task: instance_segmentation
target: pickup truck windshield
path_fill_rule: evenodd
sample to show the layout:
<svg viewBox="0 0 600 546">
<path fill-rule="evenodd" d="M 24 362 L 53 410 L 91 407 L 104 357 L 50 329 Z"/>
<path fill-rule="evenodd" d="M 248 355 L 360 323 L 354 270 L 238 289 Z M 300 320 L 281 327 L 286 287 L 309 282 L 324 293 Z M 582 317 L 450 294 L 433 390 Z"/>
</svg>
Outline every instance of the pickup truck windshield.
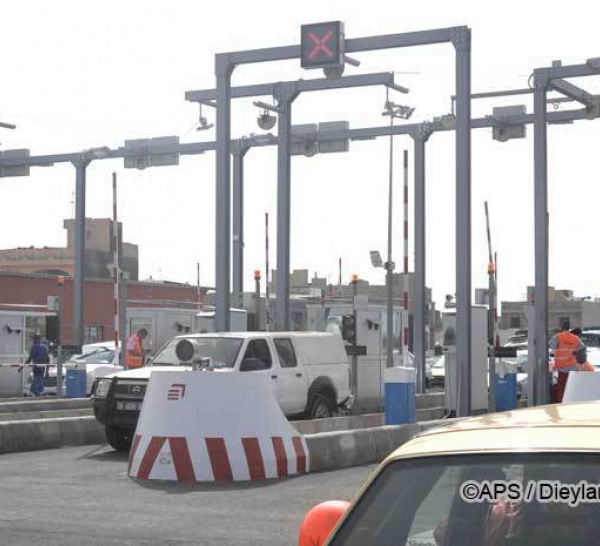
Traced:
<svg viewBox="0 0 600 546">
<path fill-rule="evenodd" d="M 600 531 L 599 504 L 600 465 L 596 454 L 566 454 L 554 453 L 520 454 L 507 454 L 447 456 L 416 460 L 396 461 L 387 466 L 368 488 L 329 544 L 335 546 L 584 546 L 597 543 Z M 581 484 L 588 484 L 587 490 L 579 489 Z M 510 483 L 510 489 L 503 490 Z"/>
<path fill-rule="evenodd" d="M 194 358 L 210 358 L 212 366 L 216 368 L 232 368 L 235 364 L 238 353 L 244 340 L 240 338 L 206 337 L 190 337 L 189 339 L 196 345 L 197 349 Z M 183 338 L 175 338 L 168 343 L 155 357 L 152 361 L 151 366 L 168 366 L 191 365 L 191 362 L 181 362 L 176 355 L 176 346 Z"/>
</svg>

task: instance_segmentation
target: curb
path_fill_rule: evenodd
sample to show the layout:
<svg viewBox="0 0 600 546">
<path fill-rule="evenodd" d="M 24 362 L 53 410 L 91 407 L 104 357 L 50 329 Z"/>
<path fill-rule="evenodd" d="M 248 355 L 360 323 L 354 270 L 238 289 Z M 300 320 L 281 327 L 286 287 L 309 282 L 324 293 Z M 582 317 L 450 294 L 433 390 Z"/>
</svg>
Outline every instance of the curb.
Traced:
<svg viewBox="0 0 600 546">
<path fill-rule="evenodd" d="M 9 453 L 49 449 L 64 446 L 72 446 L 94 444 L 105 444 L 104 428 L 92 417 L 85 417 L 69 417 L 50 419 L 37 419 L 0 422 L 0 453 Z"/>
</svg>

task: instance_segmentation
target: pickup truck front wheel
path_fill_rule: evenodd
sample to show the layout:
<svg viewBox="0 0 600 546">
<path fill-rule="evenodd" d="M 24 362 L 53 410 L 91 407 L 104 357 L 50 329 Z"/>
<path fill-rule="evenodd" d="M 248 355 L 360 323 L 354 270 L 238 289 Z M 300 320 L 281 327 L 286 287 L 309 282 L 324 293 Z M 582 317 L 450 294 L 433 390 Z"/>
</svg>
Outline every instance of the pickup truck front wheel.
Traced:
<svg viewBox="0 0 600 546">
<path fill-rule="evenodd" d="M 335 405 L 329 396 L 322 394 L 317 394 L 312 399 L 306 416 L 310 419 L 321 419 L 334 417 L 335 412 Z"/>
<path fill-rule="evenodd" d="M 131 435 L 129 434 L 109 426 L 105 426 L 105 431 L 106 439 L 108 443 L 111 447 L 117 451 L 122 452 L 128 452 L 131 447 Z"/>
</svg>

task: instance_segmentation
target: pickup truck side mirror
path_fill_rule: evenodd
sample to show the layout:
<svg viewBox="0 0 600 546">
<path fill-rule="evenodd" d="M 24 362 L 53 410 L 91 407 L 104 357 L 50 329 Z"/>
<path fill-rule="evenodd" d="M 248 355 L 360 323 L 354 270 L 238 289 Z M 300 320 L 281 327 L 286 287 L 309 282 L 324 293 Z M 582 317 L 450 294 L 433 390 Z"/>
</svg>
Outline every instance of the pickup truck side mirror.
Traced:
<svg viewBox="0 0 600 546">
<path fill-rule="evenodd" d="M 247 358 L 242 361 L 239 370 L 240 372 L 257 371 L 265 370 L 266 366 L 263 360 L 256 358 Z"/>
</svg>

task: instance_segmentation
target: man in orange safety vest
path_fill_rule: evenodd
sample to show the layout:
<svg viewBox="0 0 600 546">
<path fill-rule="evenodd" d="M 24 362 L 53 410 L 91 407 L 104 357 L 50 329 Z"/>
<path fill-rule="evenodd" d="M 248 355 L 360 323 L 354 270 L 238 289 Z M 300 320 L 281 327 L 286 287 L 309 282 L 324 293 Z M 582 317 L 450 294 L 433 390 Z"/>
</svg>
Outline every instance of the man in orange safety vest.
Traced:
<svg viewBox="0 0 600 546">
<path fill-rule="evenodd" d="M 576 352 L 584 348 L 584 346 L 579 337 L 569 331 L 570 324 L 566 321 L 561 324 L 561 331 L 554 336 L 550 342 L 550 348 L 554 353 L 554 363 L 553 370 L 558 372 L 554 403 L 561 403 L 566 385 L 569 373 L 573 371 L 579 371 L 579 366 L 576 357 Z"/>
<path fill-rule="evenodd" d="M 143 341 L 147 336 L 147 329 L 141 328 L 133 335 L 128 340 L 126 348 L 126 357 L 125 364 L 128 369 L 139 368 L 144 365 L 144 356 Z"/>
</svg>

